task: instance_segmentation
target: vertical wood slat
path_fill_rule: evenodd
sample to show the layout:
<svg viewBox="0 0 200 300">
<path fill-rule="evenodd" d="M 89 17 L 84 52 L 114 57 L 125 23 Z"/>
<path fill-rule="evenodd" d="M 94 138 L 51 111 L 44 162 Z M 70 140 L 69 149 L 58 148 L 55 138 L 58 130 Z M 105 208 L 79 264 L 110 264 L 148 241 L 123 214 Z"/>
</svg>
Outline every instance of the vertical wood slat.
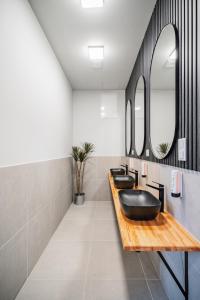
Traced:
<svg viewBox="0 0 200 300">
<path fill-rule="evenodd" d="M 199 43 L 197 27 L 197 19 L 199 23 L 200 12 L 198 0 L 158 0 L 155 7 L 133 70 L 127 87 L 126 94 L 127 99 L 131 98 L 132 101 L 133 113 L 135 104 L 134 95 L 137 80 L 142 74 L 146 82 L 146 132 L 144 152 L 140 158 L 169 165 L 196 170 L 200 170 L 200 154 L 197 153 L 200 151 L 200 121 L 198 117 L 197 108 L 200 114 L 200 106 L 198 102 L 199 88 L 197 78 L 199 67 L 199 61 L 197 58 L 197 41 Z M 179 78 L 177 86 L 179 86 L 178 96 L 178 124 L 177 139 L 183 137 L 187 137 L 187 159 L 186 163 L 178 161 L 178 145 L 177 140 L 167 158 L 160 160 L 154 157 L 150 147 L 150 70 L 153 53 L 158 37 L 164 27 L 169 23 L 174 24 L 178 31 L 179 49 L 179 68 L 178 72 Z M 150 149 L 150 156 L 148 159 L 145 155 L 145 149 Z M 133 147 L 135 147 L 135 143 L 133 140 Z M 136 122 L 133 120 L 133 124 Z"/>
<path fill-rule="evenodd" d="M 182 34 L 182 43 L 180 46 L 182 50 L 182 56 L 181 60 L 182 66 L 182 75 L 181 73 L 182 81 L 182 99 L 181 97 L 182 105 L 182 110 L 181 114 L 182 120 L 182 125 L 181 136 L 179 137 L 184 137 L 185 135 L 185 21 L 184 23 L 185 17 L 185 0 L 184 0 L 182 4 L 182 12 L 181 16 L 182 20 L 182 26 L 180 30 L 180 34 Z M 185 163 L 181 162 L 181 167 L 185 167 Z"/>
<path fill-rule="evenodd" d="M 193 65 L 192 66 L 193 58 L 193 46 L 192 42 L 193 36 L 193 32 L 192 28 L 193 22 L 192 18 L 193 8 L 193 0 L 191 0 L 191 4 L 188 8 L 188 48 L 189 46 L 188 53 L 188 103 L 189 101 L 188 108 L 188 114 L 189 124 L 188 128 L 189 134 L 189 140 L 191 141 L 189 144 L 189 158 L 188 156 L 189 162 L 189 169 L 193 169 L 193 145 L 194 147 L 193 140 L 193 92 L 192 88 L 193 78 L 193 71 L 192 73 Z"/>
<path fill-rule="evenodd" d="M 193 83 L 192 87 L 193 91 L 193 169 L 197 169 L 198 165 L 197 164 L 197 160 L 196 153 L 198 153 L 197 150 L 197 141 L 198 137 L 197 132 L 197 52 L 198 54 L 197 49 L 197 0 L 194 0 L 193 7 L 192 15 L 193 17 L 193 26 L 192 30 L 193 34 L 193 71 L 192 69 L 193 75 Z"/>
<path fill-rule="evenodd" d="M 198 137 L 197 142 L 197 169 L 200 171 L 200 134 L 200 99 L 200 85 L 199 80 L 200 80 L 199 76 L 200 72 L 200 57 L 198 54 L 197 59 L 197 82 L 198 84 L 196 88 L 197 88 L 197 100 L 198 98 L 197 105 L 197 112 L 198 116 L 197 123 L 197 133 Z M 197 13 L 198 17 L 197 18 L 198 22 L 197 29 L 197 53 L 199 53 L 200 49 L 200 12 L 200 5 L 198 0 L 197 2 Z"/>
<path fill-rule="evenodd" d="M 185 116 L 185 136 L 187 140 L 188 142 L 190 137 L 189 134 L 189 106 L 188 95 L 189 97 L 188 89 L 189 71 L 188 65 L 189 51 L 188 34 L 189 30 L 188 13 L 189 13 L 188 8 L 188 1 L 185 1 L 185 11 L 184 19 L 183 19 L 185 22 L 185 45 L 184 43 L 185 53 L 184 61 L 185 67 L 185 108 L 184 112 Z M 189 153 L 190 148 L 188 145 L 187 157 L 186 164 L 186 168 L 189 168 L 189 157 L 190 151 Z"/>
</svg>

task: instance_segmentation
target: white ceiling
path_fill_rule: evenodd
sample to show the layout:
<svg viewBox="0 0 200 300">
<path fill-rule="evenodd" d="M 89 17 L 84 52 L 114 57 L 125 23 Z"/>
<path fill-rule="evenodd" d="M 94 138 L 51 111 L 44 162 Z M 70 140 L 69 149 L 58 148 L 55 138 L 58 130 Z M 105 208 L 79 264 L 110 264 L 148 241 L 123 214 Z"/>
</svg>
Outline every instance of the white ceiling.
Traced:
<svg viewBox="0 0 200 300">
<path fill-rule="evenodd" d="M 125 89 L 127 84 L 139 50 L 142 41 L 152 13 L 156 0 L 105 0 L 105 4 L 103 8 L 95 9 L 83 9 L 80 4 L 81 0 L 29 0 L 30 3 L 53 48 L 55 53 L 72 85 L 73 89 L 77 90 L 120 89 Z M 88 45 L 104 45 L 105 58 L 101 69 L 93 69 L 88 58 Z"/>
</svg>

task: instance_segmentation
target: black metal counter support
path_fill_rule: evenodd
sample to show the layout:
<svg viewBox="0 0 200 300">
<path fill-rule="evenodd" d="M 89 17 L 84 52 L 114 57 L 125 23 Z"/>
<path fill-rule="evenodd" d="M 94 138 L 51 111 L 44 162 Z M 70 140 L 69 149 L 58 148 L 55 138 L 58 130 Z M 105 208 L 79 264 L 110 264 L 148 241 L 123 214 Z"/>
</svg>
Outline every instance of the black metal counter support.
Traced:
<svg viewBox="0 0 200 300">
<path fill-rule="evenodd" d="M 183 287 L 179 280 L 177 278 L 173 271 L 164 257 L 160 251 L 157 252 L 163 262 L 168 270 L 172 277 L 176 283 L 178 287 L 184 296 L 185 298 L 185 300 L 188 300 L 189 298 L 189 286 L 188 269 L 188 252 L 184 252 L 184 259 L 185 267 L 184 271 L 185 275 L 184 278 L 185 282 L 185 286 Z"/>
</svg>

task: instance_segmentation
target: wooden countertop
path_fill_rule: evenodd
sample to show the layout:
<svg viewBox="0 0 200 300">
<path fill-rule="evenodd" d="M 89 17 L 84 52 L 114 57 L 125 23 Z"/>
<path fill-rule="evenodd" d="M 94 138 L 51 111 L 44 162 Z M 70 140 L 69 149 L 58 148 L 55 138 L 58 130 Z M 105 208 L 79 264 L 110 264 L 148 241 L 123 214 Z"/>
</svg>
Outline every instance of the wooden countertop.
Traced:
<svg viewBox="0 0 200 300">
<path fill-rule="evenodd" d="M 122 242 L 124 250 L 131 251 L 186 251 L 190 252 L 195 251 L 200 251 L 200 242 L 193 237 L 183 226 L 179 224 L 173 216 L 167 212 L 160 213 L 155 220 L 149 221 L 136 221 L 127 219 L 123 213 L 120 204 L 118 194 L 118 189 L 115 188 L 112 176 L 109 173 L 109 178 L 115 209 L 119 227 L 121 235 Z"/>
</svg>

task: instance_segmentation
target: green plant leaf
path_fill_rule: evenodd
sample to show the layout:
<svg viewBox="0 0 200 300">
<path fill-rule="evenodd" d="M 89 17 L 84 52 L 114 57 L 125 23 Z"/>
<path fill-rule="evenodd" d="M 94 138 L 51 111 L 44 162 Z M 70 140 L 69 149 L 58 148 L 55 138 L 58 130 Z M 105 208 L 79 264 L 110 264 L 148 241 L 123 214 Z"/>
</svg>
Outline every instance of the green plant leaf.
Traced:
<svg viewBox="0 0 200 300">
<path fill-rule="evenodd" d="M 76 162 L 80 160 L 79 159 L 80 147 L 74 146 L 72 148 L 72 154 L 71 154 L 73 158 Z"/>
<path fill-rule="evenodd" d="M 92 154 L 90 153 L 94 152 L 94 144 L 85 142 L 83 145 L 83 147 L 84 151 L 88 154 Z"/>
<path fill-rule="evenodd" d="M 76 188 L 78 193 L 84 192 L 83 191 L 83 184 L 85 165 L 86 161 L 90 158 L 90 156 L 94 151 L 95 147 L 94 144 L 86 142 L 82 145 L 82 147 L 73 146 L 72 149 L 72 158 L 73 158 L 75 162 L 75 166 L 76 172 L 75 171 L 76 183 Z"/>
<path fill-rule="evenodd" d="M 158 145 L 157 150 L 161 157 L 164 157 L 167 153 L 169 149 L 169 145 L 170 147 L 169 143 L 162 143 Z"/>
<path fill-rule="evenodd" d="M 86 159 L 87 157 L 87 153 L 83 150 L 85 149 L 80 149 L 79 154 L 79 158 L 80 162 L 84 162 Z"/>
</svg>

